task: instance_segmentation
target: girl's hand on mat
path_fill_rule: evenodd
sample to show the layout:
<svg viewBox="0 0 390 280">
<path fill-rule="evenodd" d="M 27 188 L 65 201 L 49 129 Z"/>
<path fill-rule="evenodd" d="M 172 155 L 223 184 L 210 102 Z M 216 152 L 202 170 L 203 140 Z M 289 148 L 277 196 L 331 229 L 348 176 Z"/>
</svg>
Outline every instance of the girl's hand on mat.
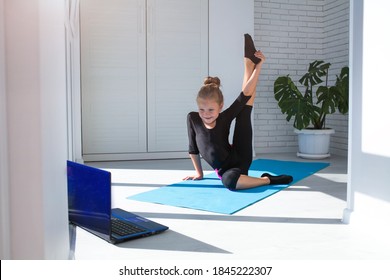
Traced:
<svg viewBox="0 0 390 280">
<path fill-rule="evenodd" d="M 193 176 L 188 176 L 182 179 L 185 180 L 201 180 L 203 179 L 203 175 L 197 175 Z"/>
</svg>

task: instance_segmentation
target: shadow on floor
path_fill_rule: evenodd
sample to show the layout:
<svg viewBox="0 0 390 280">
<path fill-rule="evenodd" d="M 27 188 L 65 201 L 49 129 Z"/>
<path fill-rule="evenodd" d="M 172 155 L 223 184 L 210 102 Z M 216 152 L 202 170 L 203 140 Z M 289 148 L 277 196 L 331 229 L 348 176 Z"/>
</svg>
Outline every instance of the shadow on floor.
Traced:
<svg viewBox="0 0 390 280">
<path fill-rule="evenodd" d="M 147 237 L 134 240 L 130 242 L 126 242 L 116 245 L 121 248 L 136 249 L 158 250 L 173 251 L 201 252 L 206 253 L 233 254 L 232 253 L 222 249 L 203 242 L 187 236 L 172 230 L 167 231 L 156 235 Z"/>
<path fill-rule="evenodd" d="M 282 217 L 246 216 L 220 215 L 196 214 L 186 214 L 164 213 L 140 212 L 136 212 L 137 214 L 148 218 L 169 219 L 197 220 L 219 221 L 236 222 L 251 222 L 274 223 L 282 223 L 317 224 L 325 224 L 344 225 L 341 219 L 331 218 L 316 218 Z"/>
</svg>

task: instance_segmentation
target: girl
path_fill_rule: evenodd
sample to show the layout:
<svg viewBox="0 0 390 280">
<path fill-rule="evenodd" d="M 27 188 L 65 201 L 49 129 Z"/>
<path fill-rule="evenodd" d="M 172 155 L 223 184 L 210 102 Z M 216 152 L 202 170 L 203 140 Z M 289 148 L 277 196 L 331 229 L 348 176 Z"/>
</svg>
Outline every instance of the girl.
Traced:
<svg viewBox="0 0 390 280">
<path fill-rule="evenodd" d="M 265 61 L 265 57 L 261 51 L 256 51 L 251 36 L 245 33 L 244 79 L 243 80 L 242 91 L 230 107 L 222 112 L 223 104 L 223 97 L 220 87 L 220 80 L 216 77 L 207 77 L 197 96 L 198 112 L 192 112 L 188 114 L 187 121 L 189 141 L 189 153 L 196 172 L 194 176 L 188 176 L 183 180 L 198 180 L 203 179 L 203 171 L 200 156 L 215 169 L 224 186 L 231 190 L 244 189 L 273 184 L 287 184 L 293 181 L 293 177 L 287 175 L 273 176 L 265 172 L 260 178 L 248 176 L 248 171 L 252 161 L 252 137 L 251 114 L 256 92 L 257 83 L 262 66 Z M 233 143 L 231 146 L 228 139 L 230 127 L 234 118 L 236 122 L 233 139 Z"/>
</svg>

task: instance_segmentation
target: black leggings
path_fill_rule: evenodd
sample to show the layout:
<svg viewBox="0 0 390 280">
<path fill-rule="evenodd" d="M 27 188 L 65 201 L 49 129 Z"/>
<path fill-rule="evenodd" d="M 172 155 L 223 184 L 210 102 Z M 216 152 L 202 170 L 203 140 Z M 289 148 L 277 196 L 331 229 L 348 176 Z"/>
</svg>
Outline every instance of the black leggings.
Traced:
<svg viewBox="0 0 390 280">
<path fill-rule="evenodd" d="M 233 166 L 229 166 L 227 170 L 222 174 L 222 182 L 225 187 L 231 190 L 235 190 L 237 182 L 239 178 L 242 174 L 248 175 L 249 168 L 252 162 L 253 155 L 252 138 L 252 134 L 251 113 L 253 107 L 249 105 L 245 105 L 245 106 L 236 118 L 236 121 L 233 138 L 233 149 L 237 156 L 237 161 Z"/>
</svg>

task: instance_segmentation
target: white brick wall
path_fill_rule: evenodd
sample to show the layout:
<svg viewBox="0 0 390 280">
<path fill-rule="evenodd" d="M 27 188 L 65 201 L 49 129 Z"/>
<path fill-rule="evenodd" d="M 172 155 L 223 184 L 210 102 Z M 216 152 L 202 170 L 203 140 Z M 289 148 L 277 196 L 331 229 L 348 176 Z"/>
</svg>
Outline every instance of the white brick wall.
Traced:
<svg viewBox="0 0 390 280">
<path fill-rule="evenodd" d="M 255 0 L 255 32 L 254 37 L 256 46 L 264 52 L 267 58 L 262 71 L 258 88 L 254 112 L 254 121 L 255 149 L 258 154 L 273 152 L 297 152 L 297 140 L 292 125 L 285 120 L 285 115 L 282 115 L 273 94 L 273 83 L 278 76 L 289 74 L 295 82 L 306 72 L 309 63 L 317 59 L 322 59 L 332 64 L 330 73 L 332 81 L 336 72 L 344 65 L 348 65 L 349 33 L 349 0 L 338 1 L 334 0 Z M 347 155 L 348 116 L 337 114 L 327 117 L 327 125 L 336 129 L 336 134 L 332 138 L 331 153 Z"/>
</svg>

